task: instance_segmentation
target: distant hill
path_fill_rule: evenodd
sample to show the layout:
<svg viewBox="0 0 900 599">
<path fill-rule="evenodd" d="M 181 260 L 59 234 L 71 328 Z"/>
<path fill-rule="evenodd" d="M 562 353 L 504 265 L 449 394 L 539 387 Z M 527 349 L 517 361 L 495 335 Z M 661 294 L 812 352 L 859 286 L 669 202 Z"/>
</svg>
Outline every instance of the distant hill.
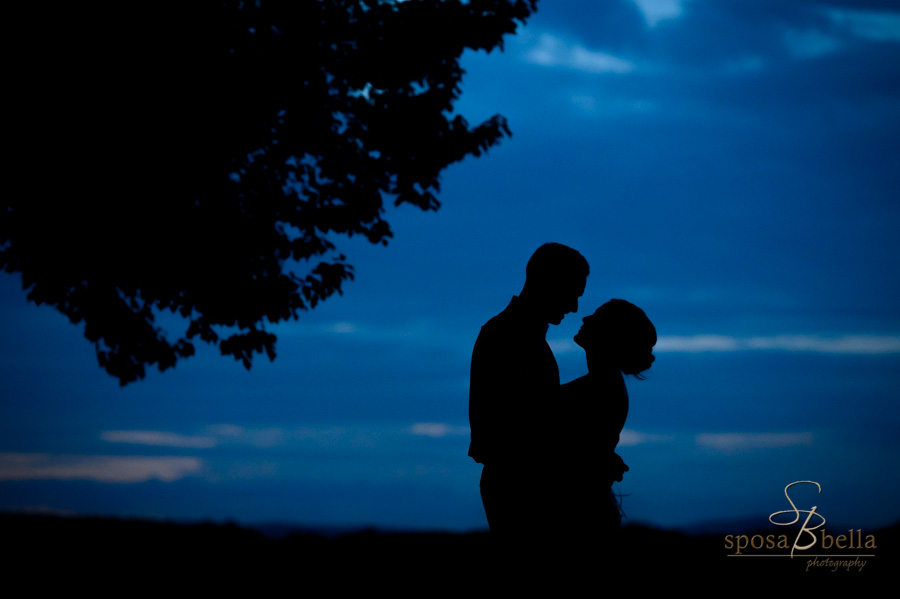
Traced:
<svg viewBox="0 0 900 599">
<path fill-rule="evenodd" d="M 367 530 L 326 535 L 272 527 L 266 533 L 233 524 L 200 523 L 184 524 L 129 519 L 62 517 L 39 515 L 0 514 L 3 547 L 12 549 L 13 559 L 7 561 L 9 581 L 29 581 L 32 589 L 72 590 L 81 588 L 127 594 L 142 588 L 294 589 L 298 594 L 323 585 L 336 590 L 384 588 L 392 591 L 430 596 L 430 588 L 469 590 L 485 584 L 505 558 L 486 533 L 389 533 Z M 692 589 L 716 589 L 719 584 L 772 587 L 782 583 L 803 584 L 805 589 L 850 584 L 857 592 L 881 581 L 890 581 L 897 556 L 898 525 L 873 532 L 879 546 L 863 568 L 808 568 L 806 557 L 741 558 L 726 550 L 723 534 L 695 535 L 634 525 L 625 527 L 614 547 L 602 547 L 592 539 L 583 539 L 588 572 L 580 572 L 584 583 L 622 589 L 652 580 L 665 584 L 690 583 Z M 537 575 L 564 586 L 567 580 L 554 578 L 554 573 L 524 569 L 518 582 L 526 586 Z"/>
</svg>

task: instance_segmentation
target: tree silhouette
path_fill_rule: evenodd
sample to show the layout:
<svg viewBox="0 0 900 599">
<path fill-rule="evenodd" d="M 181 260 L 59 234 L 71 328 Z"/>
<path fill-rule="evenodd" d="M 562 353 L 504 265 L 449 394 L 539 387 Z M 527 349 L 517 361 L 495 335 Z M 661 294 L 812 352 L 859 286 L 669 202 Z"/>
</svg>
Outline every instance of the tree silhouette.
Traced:
<svg viewBox="0 0 900 599">
<path fill-rule="evenodd" d="M 535 0 L 250 0 L 159 4 L 66 3 L 50 12 L 30 2 L 12 9 L 10 21 L 21 24 L 13 44 L 26 60 L 16 61 L 8 78 L 14 102 L 11 144 L 18 151 L 5 162 L 13 180 L 0 226 L 0 265 L 7 272 L 20 272 L 29 301 L 53 306 L 75 323 L 85 322 L 85 337 L 94 344 L 100 364 L 123 385 L 144 377 L 147 364 L 164 370 L 193 353 L 196 339 L 214 345 L 249 368 L 256 352 L 274 359 L 276 338 L 265 325 L 294 317 L 337 292 L 354 271 L 334 245 L 335 236 L 360 234 L 373 243 L 386 244 L 392 233 L 384 217 L 385 201 L 436 211 L 440 172 L 450 163 L 485 151 L 510 132 L 499 114 L 473 128 L 453 110 L 463 72 L 458 63 L 464 48 L 492 50 L 535 10 Z M 168 334 L 156 322 L 163 310 L 182 316 L 186 325 L 183 334 Z"/>
</svg>

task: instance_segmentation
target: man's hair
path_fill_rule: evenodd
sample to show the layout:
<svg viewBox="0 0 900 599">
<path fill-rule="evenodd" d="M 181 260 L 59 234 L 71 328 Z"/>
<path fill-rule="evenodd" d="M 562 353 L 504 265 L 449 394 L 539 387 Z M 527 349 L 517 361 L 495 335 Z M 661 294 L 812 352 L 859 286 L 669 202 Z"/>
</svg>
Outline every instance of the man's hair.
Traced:
<svg viewBox="0 0 900 599">
<path fill-rule="evenodd" d="M 586 279 L 589 273 L 589 266 L 587 260 L 577 251 L 567 246 L 557 243 L 546 243 L 538 248 L 528 261 L 526 268 L 526 282 L 537 283 L 552 280 L 577 280 L 581 278 Z"/>
</svg>

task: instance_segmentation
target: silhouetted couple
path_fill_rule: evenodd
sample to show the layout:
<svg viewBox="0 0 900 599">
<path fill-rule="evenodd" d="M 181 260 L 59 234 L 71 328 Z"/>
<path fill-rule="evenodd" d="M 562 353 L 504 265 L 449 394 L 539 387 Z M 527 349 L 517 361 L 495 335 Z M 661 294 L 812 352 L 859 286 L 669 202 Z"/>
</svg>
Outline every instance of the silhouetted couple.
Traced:
<svg viewBox="0 0 900 599">
<path fill-rule="evenodd" d="M 540 561 L 543 556 L 567 559 L 578 553 L 587 563 L 593 552 L 598 558 L 611 549 L 612 537 L 619 525 L 620 510 L 611 488 L 628 468 L 615 451 L 627 415 L 628 399 L 623 374 L 637 375 L 651 366 L 657 332 L 642 310 L 623 300 L 611 300 L 585 319 L 574 341 L 586 351 L 588 374 L 561 387 L 557 363 L 545 338 L 549 324 L 559 324 L 567 313 L 576 312 L 589 275 L 589 264 L 579 252 L 560 244 L 543 244 L 527 263 L 525 286 L 506 308 L 483 326 L 474 347 L 471 369 L 469 414 L 471 430 L 470 456 L 482 465 L 481 494 L 492 535 L 513 553 Z"/>
</svg>

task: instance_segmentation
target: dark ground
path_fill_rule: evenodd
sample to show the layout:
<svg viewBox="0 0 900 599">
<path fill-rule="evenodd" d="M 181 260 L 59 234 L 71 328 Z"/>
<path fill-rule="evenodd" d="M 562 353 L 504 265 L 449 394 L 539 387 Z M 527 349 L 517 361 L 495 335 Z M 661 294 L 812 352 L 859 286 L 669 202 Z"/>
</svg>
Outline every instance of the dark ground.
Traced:
<svg viewBox="0 0 900 599">
<path fill-rule="evenodd" d="M 16 588 L 21 580 L 29 591 L 77 591 L 124 596 L 143 589 L 226 591 L 266 596 L 381 589 L 400 595 L 429 596 L 479 587 L 504 591 L 511 585 L 539 590 L 570 590 L 552 596 L 594 595 L 610 591 L 655 590 L 669 593 L 687 587 L 696 595 L 745 595 L 747 589 L 804 591 L 846 589 L 855 593 L 894 583 L 897 558 L 898 525 L 873 532 L 878 548 L 854 553 L 875 553 L 862 569 L 807 567 L 808 558 L 737 558 L 725 547 L 724 535 L 692 535 L 637 526 L 624 527 L 615 553 L 606 555 L 588 543 L 578 549 L 587 566 L 565 572 L 534 563 L 527 566 L 508 562 L 487 533 L 384 533 L 371 530 L 329 537 L 311 533 L 294 533 L 277 539 L 233 524 L 180 524 L 142 520 L 0 514 L 0 536 L 7 557 L 3 559 L 6 586 Z"/>
</svg>

